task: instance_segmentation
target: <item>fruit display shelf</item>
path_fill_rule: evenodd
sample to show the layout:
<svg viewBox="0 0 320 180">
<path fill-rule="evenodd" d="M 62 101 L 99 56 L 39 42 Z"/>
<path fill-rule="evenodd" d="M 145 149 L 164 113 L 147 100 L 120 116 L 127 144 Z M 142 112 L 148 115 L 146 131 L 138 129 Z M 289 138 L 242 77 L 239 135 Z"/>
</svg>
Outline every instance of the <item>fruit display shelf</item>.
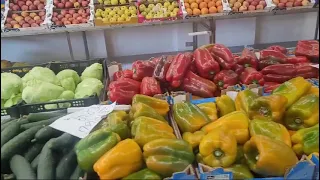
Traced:
<svg viewBox="0 0 320 180">
<path fill-rule="evenodd" d="M 130 4 L 118 6 L 108 6 L 101 4 L 96 4 L 95 7 L 95 17 L 94 21 L 96 26 L 114 25 L 117 24 L 131 24 L 138 23 L 137 8 L 134 4 Z"/>
<path fill-rule="evenodd" d="M 232 8 L 232 13 L 244 13 L 261 12 L 267 12 L 272 10 L 277 6 L 270 0 L 229 0 L 228 3 L 229 3 L 229 7 Z"/>
<path fill-rule="evenodd" d="M 295 9 L 308 8 L 312 8 L 314 6 L 315 2 L 315 0 L 273 0 L 273 4 L 275 4 L 277 9 L 282 10 L 280 9 L 287 10 Z"/>
<path fill-rule="evenodd" d="M 181 7 L 182 11 L 186 13 L 187 14 L 185 18 L 191 18 L 202 17 L 219 16 L 228 15 L 228 14 L 231 10 L 226 0 L 182 0 Z"/>
<path fill-rule="evenodd" d="M 317 8 L 303 8 L 301 9 L 282 10 L 278 10 L 267 12 L 255 12 L 243 14 L 232 14 L 220 16 L 202 17 L 188 19 L 184 19 L 173 21 L 169 21 L 151 22 L 147 23 L 129 24 L 103 26 L 81 27 L 81 26 L 66 28 L 60 28 L 52 30 L 52 29 L 37 30 L 25 32 L 11 32 L 1 33 L 1 37 L 7 37 L 24 36 L 28 35 L 51 34 L 55 33 L 74 32 L 81 32 L 90 31 L 103 30 L 112 29 L 125 28 L 145 26 L 152 26 L 170 24 L 188 23 L 199 22 L 203 22 L 209 20 L 215 20 L 232 19 L 247 18 L 254 17 L 269 16 L 278 15 L 293 14 L 302 13 L 317 12 L 320 10 Z"/>
</svg>

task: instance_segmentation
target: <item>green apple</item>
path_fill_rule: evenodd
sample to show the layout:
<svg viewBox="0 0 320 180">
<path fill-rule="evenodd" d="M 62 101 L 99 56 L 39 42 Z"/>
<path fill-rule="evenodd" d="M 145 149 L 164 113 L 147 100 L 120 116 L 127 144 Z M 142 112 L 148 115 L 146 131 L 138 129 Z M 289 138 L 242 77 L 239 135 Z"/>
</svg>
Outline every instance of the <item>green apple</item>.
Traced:
<svg viewBox="0 0 320 180">
<path fill-rule="evenodd" d="M 137 15 L 135 14 L 131 14 L 131 17 L 137 17 Z"/>
<path fill-rule="evenodd" d="M 172 12 L 174 8 L 174 6 L 172 5 L 170 5 L 167 7 L 168 11 Z"/>
<path fill-rule="evenodd" d="M 173 0 L 172 4 L 174 7 L 178 7 L 178 2 L 174 1 Z"/>
<path fill-rule="evenodd" d="M 102 18 L 100 17 L 96 17 L 96 19 L 98 19 L 102 20 Z"/>
<path fill-rule="evenodd" d="M 154 3 L 154 0 L 146 0 L 150 3 Z"/>
<path fill-rule="evenodd" d="M 111 4 L 114 5 L 118 5 L 119 4 L 118 0 L 111 0 Z"/>
<path fill-rule="evenodd" d="M 161 7 L 162 7 L 162 4 L 161 3 L 157 3 L 156 6 Z"/>
<path fill-rule="evenodd" d="M 124 10 L 119 9 L 117 12 L 118 15 L 119 13 L 120 17 L 123 13 L 124 15 Z"/>
<path fill-rule="evenodd" d="M 164 17 L 170 17 L 170 12 L 165 12 L 164 15 Z"/>
<path fill-rule="evenodd" d="M 126 0 L 120 0 L 120 4 L 126 4 L 127 3 Z"/>
<path fill-rule="evenodd" d="M 171 12 L 170 15 L 170 17 L 176 17 L 177 15 L 177 13 L 173 12 Z"/>
<path fill-rule="evenodd" d="M 104 11 L 109 14 L 112 10 L 111 8 L 105 8 L 105 10 Z"/>
<path fill-rule="evenodd" d="M 121 6 L 120 9 L 126 11 L 124 10 L 128 10 L 127 6 Z"/>
<path fill-rule="evenodd" d="M 179 12 L 179 8 L 174 8 L 172 12 L 178 13 Z"/>
<path fill-rule="evenodd" d="M 130 21 L 131 19 L 131 17 L 127 17 L 126 20 L 126 21 Z"/>
<path fill-rule="evenodd" d="M 152 19 L 153 18 L 153 14 L 147 14 L 145 18 L 148 19 Z"/>
<path fill-rule="evenodd" d="M 140 4 L 142 5 L 139 5 L 139 9 L 141 12 L 145 11 L 146 7 L 144 4 Z M 129 8 L 131 12 L 132 9 Z"/>
<path fill-rule="evenodd" d="M 125 21 L 125 18 L 121 17 L 118 17 L 117 20 L 119 22 Z"/>
<path fill-rule="evenodd" d="M 116 13 L 113 17 L 117 19 L 117 18 L 121 17 L 117 14 Z"/>
<path fill-rule="evenodd" d="M 135 6 L 129 6 L 129 10 L 137 10 Z"/>
<path fill-rule="evenodd" d="M 117 12 L 113 10 L 112 9 L 109 13 L 110 16 L 114 16 L 116 13 Z"/>
<path fill-rule="evenodd" d="M 128 16 L 132 15 L 131 14 L 130 10 L 126 9 L 124 12 L 124 14 L 126 14 Z"/>
<path fill-rule="evenodd" d="M 117 18 L 113 17 L 109 19 L 109 22 L 116 22 L 117 20 Z"/>
<path fill-rule="evenodd" d="M 101 17 L 101 11 L 96 11 L 95 16 L 96 17 Z"/>
<path fill-rule="evenodd" d="M 142 16 L 146 17 L 147 13 L 148 12 L 142 12 L 141 15 L 144 15 Z"/>
<path fill-rule="evenodd" d="M 104 3 L 104 5 L 111 5 L 111 0 L 105 0 Z"/>
<path fill-rule="evenodd" d="M 159 15 L 158 14 L 154 14 L 153 17 L 154 18 L 159 18 Z"/>
<path fill-rule="evenodd" d="M 140 0 L 141 4 L 142 3 L 146 2 L 146 0 Z"/>
<path fill-rule="evenodd" d="M 154 4 L 149 4 L 148 7 L 151 11 L 155 6 Z"/>
<path fill-rule="evenodd" d="M 148 14 L 150 12 L 150 8 L 145 8 L 144 12 L 146 12 Z"/>
<path fill-rule="evenodd" d="M 103 11 L 99 14 L 101 14 L 101 17 L 106 17 L 106 15 L 104 11 Z"/>
<path fill-rule="evenodd" d="M 137 14 L 137 10 L 135 9 L 131 9 L 130 12 L 132 14 Z"/>
<path fill-rule="evenodd" d="M 101 4 L 103 4 L 103 0 L 99 0 L 97 1 Z"/>
<path fill-rule="evenodd" d="M 122 14 L 121 17 L 123 17 L 125 20 L 128 16 L 126 14 Z"/>
<path fill-rule="evenodd" d="M 116 12 L 117 12 L 121 9 L 119 7 L 115 7 L 112 9 Z"/>
<path fill-rule="evenodd" d="M 164 2 L 164 5 L 162 5 L 166 8 L 168 8 L 168 7 L 170 4 L 170 2 Z"/>
<path fill-rule="evenodd" d="M 109 19 L 108 18 L 104 18 L 102 19 L 103 23 L 105 23 L 109 22 Z"/>
</svg>

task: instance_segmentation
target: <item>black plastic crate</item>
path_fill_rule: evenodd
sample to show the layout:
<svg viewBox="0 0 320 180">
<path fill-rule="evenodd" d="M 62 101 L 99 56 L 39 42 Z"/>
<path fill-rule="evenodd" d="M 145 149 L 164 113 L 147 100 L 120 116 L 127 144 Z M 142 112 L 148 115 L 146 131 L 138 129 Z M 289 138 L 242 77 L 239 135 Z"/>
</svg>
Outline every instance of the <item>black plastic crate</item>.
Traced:
<svg viewBox="0 0 320 180">
<path fill-rule="evenodd" d="M 7 72 L 9 73 L 13 73 L 17 75 L 22 78 L 25 74 L 29 72 L 32 68 L 38 66 L 42 67 L 46 67 L 50 68 L 50 63 L 41 63 L 43 64 L 39 64 L 27 66 L 15 67 L 5 68 L 1 69 L 1 73 Z"/>
<path fill-rule="evenodd" d="M 9 116 L 13 118 L 18 118 L 20 117 L 19 106 L 17 105 L 7 108 L 5 108 L 1 109 L 1 116 Z"/>
</svg>

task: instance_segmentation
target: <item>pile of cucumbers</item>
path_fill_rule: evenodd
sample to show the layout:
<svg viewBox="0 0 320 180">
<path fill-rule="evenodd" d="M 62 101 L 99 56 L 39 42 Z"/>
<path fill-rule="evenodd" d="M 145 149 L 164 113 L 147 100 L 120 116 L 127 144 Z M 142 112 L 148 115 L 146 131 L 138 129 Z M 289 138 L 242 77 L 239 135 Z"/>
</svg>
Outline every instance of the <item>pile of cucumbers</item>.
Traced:
<svg viewBox="0 0 320 180">
<path fill-rule="evenodd" d="M 48 126 L 56 120 L 68 113 L 65 109 L 60 111 L 33 113 L 28 115 L 28 116 L 17 119 L 1 121 L 1 179 L 78 179 L 83 176 L 84 172 L 78 167 L 74 146 L 80 139 L 67 133 L 55 129 Z"/>
</svg>

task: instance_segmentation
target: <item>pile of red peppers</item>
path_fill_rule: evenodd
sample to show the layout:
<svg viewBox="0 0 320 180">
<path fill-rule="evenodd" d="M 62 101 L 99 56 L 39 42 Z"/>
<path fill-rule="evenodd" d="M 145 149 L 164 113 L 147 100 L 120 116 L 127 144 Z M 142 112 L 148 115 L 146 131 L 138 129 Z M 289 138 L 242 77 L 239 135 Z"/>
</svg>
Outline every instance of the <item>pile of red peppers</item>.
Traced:
<svg viewBox="0 0 320 180">
<path fill-rule="evenodd" d="M 200 47 L 193 52 L 181 53 L 174 55 L 163 56 L 146 60 L 137 60 L 132 65 L 132 70 L 125 70 L 114 73 L 113 80 L 110 84 L 108 93 L 110 101 L 122 104 L 130 104 L 133 96 L 136 94 L 142 94 L 150 96 L 161 94 L 166 90 L 183 90 L 191 93 L 196 96 L 205 97 L 214 97 L 223 89 L 238 84 L 257 84 L 264 87 L 266 92 L 270 92 L 282 83 L 294 77 L 299 76 L 306 78 L 315 78 L 319 77 L 317 69 L 308 64 L 312 61 L 319 60 L 319 41 L 299 41 L 296 48 L 295 56 L 288 56 L 286 48 L 277 45 L 269 47 L 258 52 L 255 52 L 247 47 L 238 55 L 232 54 L 231 50 L 222 44 L 212 44 Z M 255 53 L 259 54 L 258 58 Z"/>
</svg>

